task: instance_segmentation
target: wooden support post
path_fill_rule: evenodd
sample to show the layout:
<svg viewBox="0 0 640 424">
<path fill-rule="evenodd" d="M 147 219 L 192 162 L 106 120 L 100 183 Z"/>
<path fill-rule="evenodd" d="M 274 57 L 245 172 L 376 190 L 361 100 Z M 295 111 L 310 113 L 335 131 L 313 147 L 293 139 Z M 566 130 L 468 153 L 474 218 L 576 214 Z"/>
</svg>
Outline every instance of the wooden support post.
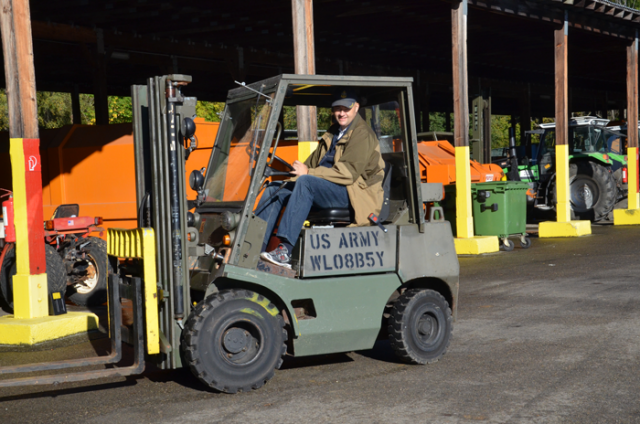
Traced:
<svg viewBox="0 0 640 424">
<path fill-rule="evenodd" d="M 101 29 L 97 29 L 97 53 L 95 57 L 94 82 L 94 106 L 95 110 L 96 124 L 101 125 L 107 125 L 109 122 L 108 99 L 107 86 L 107 60 L 105 51 L 103 31 Z"/>
<path fill-rule="evenodd" d="M 292 7 L 295 69 L 296 74 L 307 74 L 311 75 L 315 74 L 315 58 L 314 35 L 313 10 L 313 0 L 292 0 Z M 297 114 L 298 138 L 299 142 L 308 142 L 303 145 L 299 144 L 299 160 L 305 160 L 312 151 L 316 149 L 318 139 L 317 130 L 317 111 L 315 106 L 297 106 Z"/>
<path fill-rule="evenodd" d="M 540 222 L 539 227 L 539 237 L 543 238 L 552 237 L 574 237 L 591 234 L 590 220 L 571 221 L 571 213 L 569 175 L 569 159 L 568 138 L 569 128 L 567 56 L 568 52 L 568 12 L 565 10 L 564 25 L 554 30 L 555 54 L 555 103 L 556 141 L 555 152 L 556 176 L 557 222 Z"/>
<path fill-rule="evenodd" d="M 469 140 L 469 114 L 467 64 L 467 15 L 468 7 L 467 0 L 452 0 L 452 53 L 454 121 L 454 141 L 456 172 L 456 233 L 455 246 L 457 254 L 478 254 L 499 251 L 498 239 L 496 236 L 484 237 L 474 237 L 474 233 L 471 198 L 471 188 Z"/>
<path fill-rule="evenodd" d="M 456 223 L 457 237 L 464 238 L 474 237 L 471 198 L 469 152 L 469 117 L 467 63 L 467 0 L 452 1 L 452 35 L 454 123 L 454 137 L 456 172 Z"/>
<path fill-rule="evenodd" d="M 73 92 L 71 93 L 72 107 L 72 120 L 73 124 L 82 124 L 81 116 L 80 95 L 79 90 L 79 86 L 76 84 L 74 84 Z"/>
<path fill-rule="evenodd" d="M 557 199 L 557 222 L 567 222 L 571 220 L 571 210 L 569 198 L 569 175 L 568 152 L 568 79 L 567 67 L 568 43 L 568 21 L 565 13 L 565 21 L 563 26 L 554 30 L 555 50 L 555 102 L 556 148 L 556 177 Z"/>
<path fill-rule="evenodd" d="M 48 316 L 48 302 L 43 220 L 41 164 L 39 149 L 39 139 L 35 75 L 29 4 L 28 0 L 0 0 L 0 26 L 2 37 L 9 118 L 10 151 L 13 183 L 14 219 L 16 234 L 16 249 L 17 273 L 13 278 L 14 318 L 27 319 Z"/>
<path fill-rule="evenodd" d="M 613 213 L 614 217 L 614 225 L 640 225 L 640 165 L 639 161 L 638 136 L 638 51 L 639 47 L 638 32 L 636 29 L 635 40 L 627 46 L 627 137 L 628 143 L 627 147 L 628 195 L 628 209 L 614 209 Z"/>
<path fill-rule="evenodd" d="M 627 153 L 628 159 L 628 209 L 640 209 L 640 203 L 639 193 L 640 169 L 638 162 L 638 36 L 636 31 L 636 36 L 634 41 L 627 48 L 627 121 L 628 149 Z"/>
<path fill-rule="evenodd" d="M 0 22 L 1 26 L 3 46 L 6 86 L 8 99 L 10 138 L 39 138 L 34 65 L 29 4 L 27 0 L 1 0 L 2 13 Z"/>
</svg>

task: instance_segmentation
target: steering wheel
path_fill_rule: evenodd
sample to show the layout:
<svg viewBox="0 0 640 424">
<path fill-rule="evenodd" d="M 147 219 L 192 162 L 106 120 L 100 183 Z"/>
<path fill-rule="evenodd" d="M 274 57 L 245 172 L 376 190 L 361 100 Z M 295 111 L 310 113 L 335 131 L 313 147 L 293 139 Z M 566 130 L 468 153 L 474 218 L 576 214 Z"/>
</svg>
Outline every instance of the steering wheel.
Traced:
<svg viewBox="0 0 640 424">
<path fill-rule="evenodd" d="M 293 166 L 283 159 L 273 153 L 272 159 L 268 165 L 265 169 L 265 174 L 264 172 L 265 177 L 276 176 L 289 176 L 292 174 L 289 172 L 294 170 Z M 277 170 L 272 166 L 274 159 L 284 165 L 290 171 L 283 171 Z"/>
</svg>

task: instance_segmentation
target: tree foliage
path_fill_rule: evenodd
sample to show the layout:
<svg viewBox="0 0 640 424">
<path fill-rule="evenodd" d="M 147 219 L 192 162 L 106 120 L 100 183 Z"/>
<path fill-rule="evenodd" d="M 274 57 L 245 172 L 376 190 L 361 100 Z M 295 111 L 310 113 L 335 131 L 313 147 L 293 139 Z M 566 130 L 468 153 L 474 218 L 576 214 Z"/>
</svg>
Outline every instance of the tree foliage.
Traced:
<svg viewBox="0 0 640 424">
<path fill-rule="evenodd" d="M 47 129 L 59 128 L 73 123 L 72 103 L 71 94 L 58 92 L 37 92 L 38 122 L 40 128 Z M 132 101 L 130 97 L 122 96 L 109 96 L 108 103 L 109 124 L 132 122 Z M 96 121 L 94 96 L 90 94 L 80 94 L 80 120 L 83 125 L 95 125 Z M 199 101 L 196 106 L 197 116 L 204 117 L 207 121 L 218 122 L 225 105 L 224 103 Z M 9 126 L 8 109 L 6 90 L 0 89 L 0 130 L 7 131 Z"/>
<path fill-rule="evenodd" d="M 637 10 L 640 9 L 640 0 L 610 0 L 614 3 L 617 3 Z"/>
<path fill-rule="evenodd" d="M 126 97 L 110 96 L 108 109 L 109 109 L 109 124 L 122 123 L 128 123 L 132 122 L 133 115 L 132 114 L 132 102 L 131 97 Z"/>
<path fill-rule="evenodd" d="M 196 113 L 198 117 L 205 118 L 206 121 L 211 122 L 219 122 L 221 115 L 224 111 L 225 103 L 221 102 L 216 102 L 198 101 L 196 105 Z"/>
<path fill-rule="evenodd" d="M 39 127 L 46 129 L 58 128 L 72 123 L 71 102 L 71 98 L 68 94 L 51 92 L 37 92 L 38 122 Z"/>
</svg>

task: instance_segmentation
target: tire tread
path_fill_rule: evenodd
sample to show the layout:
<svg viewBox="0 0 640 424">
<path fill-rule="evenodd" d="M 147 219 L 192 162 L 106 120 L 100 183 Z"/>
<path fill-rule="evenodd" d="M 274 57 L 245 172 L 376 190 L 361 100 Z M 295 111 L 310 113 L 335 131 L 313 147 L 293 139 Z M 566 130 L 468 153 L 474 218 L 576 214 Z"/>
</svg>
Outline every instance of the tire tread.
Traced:
<svg viewBox="0 0 640 424">
<path fill-rule="evenodd" d="M 408 289 L 395 301 L 388 323 L 388 327 L 389 339 L 391 346 L 400 360 L 407 363 L 414 364 L 429 364 L 437 362 L 446 352 L 450 344 L 451 339 L 450 334 L 447 338 L 446 345 L 440 354 L 436 357 L 425 360 L 417 355 L 406 342 L 403 333 L 403 328 L 405 324 L 403 322 L 408 307 L 412 300 L 419 294 L 423 292 L 429 292 L 448 307 L 444 313 L 451 328 L 451 323 L 452 317 L 451 310 L 445 298 L 439 293 L 433 290 L 417 289 Z"/>
<path fill-rule="evenodd" d="M 246 290 L 226 290 L 209 296 L 199 303 L 192 311 L 187 319 L 187 323 L 183 332 L 181 347 L 183 355 L 192 373 L 203 383 L 216 391 L 233 394 L 239 392 L 248 392 L 260 388 L 275 375 L 275 370 L 270 370 L 266 377 L 249 385 L 241 386 L 235 386 L 229 382 L 218 381 L 213 375 L 209 376 L 200 361 L 197 335 L 204 323 L 203 312 L 209 309 L 213 310 L 229 301 L 237 299 L 249 299 L 255 296 L 253 292 Z M 283 358 L 286 353 L 288 334 L 284 327 L 285 323 L 280 313 L 275 317 L 282 333 L 282 344 L 279 357 L 276 363 L 275 369 L 279 369 L 283 362 Z M 257 295 L 258 302 L 265 302 L 264 296 Z M 270 302 L 267 307 L 269 309 L 276 307 Z"/>
</svg>

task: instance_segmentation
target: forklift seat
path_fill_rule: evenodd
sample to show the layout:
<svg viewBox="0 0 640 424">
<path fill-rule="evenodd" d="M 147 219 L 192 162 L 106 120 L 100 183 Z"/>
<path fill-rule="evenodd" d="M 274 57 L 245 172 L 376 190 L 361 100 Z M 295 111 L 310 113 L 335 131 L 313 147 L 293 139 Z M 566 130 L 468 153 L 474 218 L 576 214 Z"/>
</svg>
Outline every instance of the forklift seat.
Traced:
<svg viewBox="0 0 640 424">
<path fill-rule="evenodd" d="M 347 225 L 351 223 L 353 219 L 353 212 L 350 206 L 349 208 L 340 208 L 312 209 L 309 214 L 307 220 L 313 225 L 333 225 L 338 224 Z M 393 164 L 385 161 L 385 172 L 383 181 L 384 199 L 379 216 L 379 222 L 383 222 L 388 218 L 389 212 L 389 207 L 390 185 Z"/>
</svg>

